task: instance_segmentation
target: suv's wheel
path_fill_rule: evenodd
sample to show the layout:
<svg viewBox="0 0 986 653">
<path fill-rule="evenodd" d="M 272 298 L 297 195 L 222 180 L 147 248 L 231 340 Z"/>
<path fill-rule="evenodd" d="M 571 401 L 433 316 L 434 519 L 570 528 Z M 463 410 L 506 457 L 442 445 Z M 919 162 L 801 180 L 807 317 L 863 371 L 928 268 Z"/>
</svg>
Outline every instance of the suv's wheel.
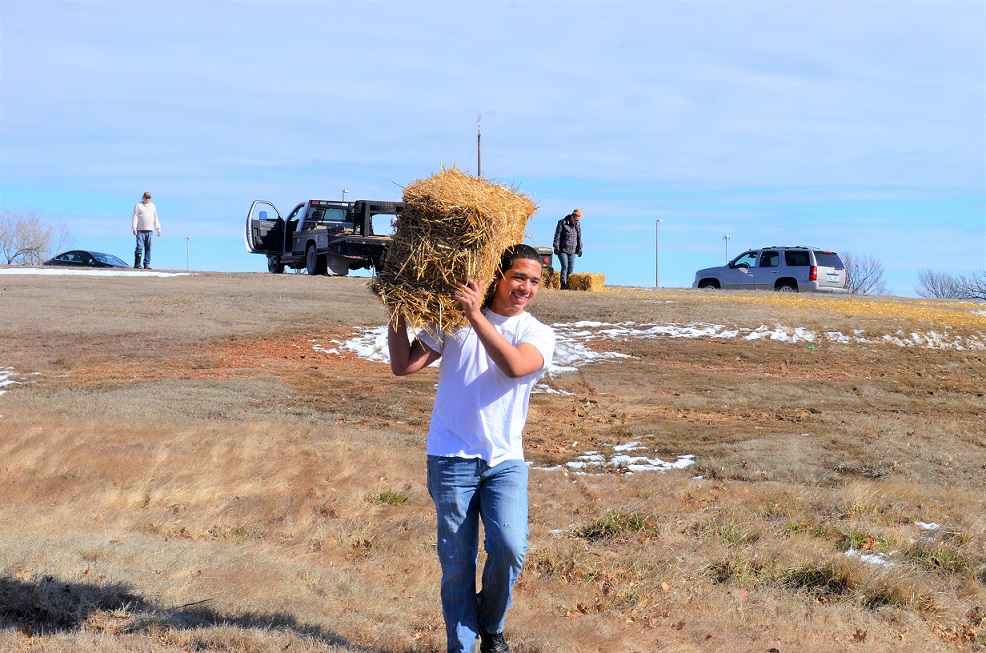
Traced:
<svg viewBox="0 0 986 653">
<path fill-rule="evenodd" d="M 715 280 L 704 280 L 699 283 L 698 288 L 701 289 L 719 289 L 720 287 L 719 283 Z"/>
<path fill-rule="evenodd" d="M 284 265 L 281 261 L 279 255 L 269 255 L 267 258 L 268 271 L 271 273 L 279 274 L 284 272 Z"/>
<path fill-rule="evenodd" d="M 776 287 L 775 290 L 779 292 L 798 292 L 797 285 L 793 282 L 784 282 Z"/>
<path fill-rule="evenodd" d="M 322 275 L 326 274 L 326 262 L 325 257 L 319 256 L 317 254 L 314 244 L 310 244 L 306 250 L 306 270 L 309 275 Z"/>
</svg>

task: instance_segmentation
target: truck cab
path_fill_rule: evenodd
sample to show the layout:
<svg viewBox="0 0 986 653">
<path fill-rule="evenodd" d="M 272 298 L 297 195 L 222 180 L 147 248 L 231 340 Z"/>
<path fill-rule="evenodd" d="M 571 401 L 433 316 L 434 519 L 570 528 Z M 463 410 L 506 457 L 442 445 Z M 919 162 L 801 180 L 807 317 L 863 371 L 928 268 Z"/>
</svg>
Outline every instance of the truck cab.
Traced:
<svg viewBox="0 0 986 653">
<path fill-rule="evenodd" d="M 245 227 L 245 243 L 247 252 L 266 255 L 270 273 L 282 273 L 285 267 L 305 270 L 312 275 L 321 274 L 346 275 L 353 269 L 380 269 L 391 241 L 392 227 L 403 213 L 403 202 L 360 200 L 352 202 L 321 200 L 309 200 L 299 204 L 284 218 L 271 201 L 255 200 L 249 210 Z"/>
</svg>

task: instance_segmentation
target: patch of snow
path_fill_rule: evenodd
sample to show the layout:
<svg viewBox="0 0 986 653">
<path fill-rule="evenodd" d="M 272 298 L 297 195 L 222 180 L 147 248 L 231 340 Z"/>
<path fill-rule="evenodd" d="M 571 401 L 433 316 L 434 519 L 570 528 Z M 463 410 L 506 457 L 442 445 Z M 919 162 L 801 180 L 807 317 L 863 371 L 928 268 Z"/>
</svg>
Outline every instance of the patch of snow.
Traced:
<svg viewBox="0 0 986 653">
<path fill-rule="evenodd" d="M 542 382 L 535 386 L 532 393 L 574 396 L 572 392 L 552 388 L 551 380 L 587 365 L 635 358 L 629 355 L 605 350 L 599 343 L 610 341 L 625 342 L 630 340 L 665 337 L 674 338 L 701 338 L 740 339 L 749 341 L 764 340 L 796 344 L 809 342 L 808 349 L 816 349 L 818 342 L 844 345 L 861 344 L 891 344 L 896 346 L 964 350 L 986 350 L 986 336 L 971 335 L 964 338 L 935 332 L 905 334 L 901 331 L 879 337 L 869 337 L 861 328 L 847 335 L 837 331 L 817 333 L 802 327 L 769 326 L 763 325 L 755 328 L 733 327 L 706 323 L 678 324 L 638 324 L 634 322 L 607 323 L 587 320 L 570 323 L 555 323 L 556 347 Z M 331 356 L 350 354 L 375 362 L 389 363 L 386 325 L 358 329 L 346 341 L 332 340 L 333 346 L 324 345 L 316 338 L 311 340 L 312 351 Z M 431 365 L 437 368 L 439 360 Z"/>
<path fill-rule="evenodd" d="M 145 277 L 164 277 L 193 276 L 193 273 L 167 272 L 162 272 L 151 270 L 142 270 L 122 268 L 103 269 L 99 268 L 87 269 L 75 269 L 54 267 L 50 268 L 15 267 L 0 268 L 0 274 L 23 275 L 75 276 L 122 276 Z"/>
<path fill-rule="evenodd" d="M 872 554 L 862 553 L 854 549 L 850 549 L 845 552 L 846 557 L 856 557 L 865 563 L 880 566 L 894 566 L 888 555 L 882 553 Z"/>
<path fill-rule="evenodd" d="M 532 390 L 532 394 L 551 394 L 563 396 L 575 396 L 575 393 L 563 390 L 553 388 L 546 384 L 541 383 L 536 385 Z"/>
<path fill-rule="evenodd" d="M 0 367 L 0 395 L 6 394 L 7 390 L 5 389 L 16 385 L 21 385 L 25 382 L 16 380 L 14 379 L 21 377 L 22 375 L 18 373 L 11 367 Z"/>
<path fill-rule="evenodd" d="M 935 523 L 915 522 L 915 525 L 922 529 L 932 531 L 936 531 L 941 528 L 940 524 Z"/>
<path fill-rule="evenodd" d="M 836 331 L 832 332 L 825 332 L 824 334 L 827 340 L 831 342 L 842 344 L 851 344 L 852 340 L 851 340 L 850 336 L 842 334 L 841 332 Z"/>
<path fill-rule="evenodd" d="M 11 388 L 14 386 L 32 383 L 34 381 L 22 380 L 18 380 L 24 378 L 25 375 L 15 371 L 13 367 L 5 366 L 0 368 L 0 395 L 4 395 L 8 392 L 7 388 Z M 41 372 L 34 372 L 27 376 L 41 376 Z M 0 419 L 4 416 L 0 414 Z"/>
<path fill-rule="evenodd" d="M 545 467 L 533 467 L 539 471 L 555 471 L 560 469 L 582 475 L 601 474 L 616 472 L 626 475 L 647 471 L 666 472 L 672 469 L 683 469 L 695 464 L 694 455 L 679 455 L 674 462 L 667 462 L 656 457 L 652 458 L 644 455 L 632 456 L 624 453 L 648 448 L 639 442 L 635 441 L 612 446 L 613 454 L 609 457 L 597 450 L 587 451 L 577 456 L 576 460 L 564 464 Z M 573 448 L 579 443 L 575 442 Z"/>
<path fill-rule="evenodd" d="M 334 353 L 338 355 L 340 350 L 351 353 L 370 361 L 389 363 L 389 352 L 387 342 L 387 336 L 388 330 L 387 325 L 369 329 L 343 342 L 336 340 L 331 342 L 339 347 L 330 349 L 320 346 L 312 349 L 321 353 L 330 354 Z M 318 339 L 313 339 L 314 343 Z"/>
<path fill-rule="evenodd" d="M 694 465 L 694 455 L 679 455 L 675 462 L 668 462 L 664 461 L 659 458 L 649 458 L 642 456 L 634 456 L 618 455 L 610 459 L 609 464 L 613 467 L 626 473 L 631 473 L 649 471 L 658 471 L 663 472 L 672 469 L 683 469 L 688 467 Z"/>
<path fill-rule="evenodd" d="M 909 348 L 917 347 L 931 349 L 986 350 L 986 335 L 957 336 L 933 331 L 924 333 L 898 331 L 880 336 L 868 336 L 861 328 L 847 335 L 837 331 L 817 333 L 806 328 L 778 325 L 771 327 L 764 325 L 755 328 L 735 327 L 707 323 L 677 324 L 638 324 L 634 322 L 607 323 L 587 320 L 570 323 L 556 323 L 551 325 L 556 335 L 555 353 L 546 373 L 548 379 L 575 371 L 584 365 L 634 358 L 630 355 L 606 350 L 595 343 L 609 341 L 624 342 L 632 340 L 664 337 L 693 339 L 700 338 L 738 339 L 749 341 L 766 340 L 795 344 L 808 342 L 810 349 L 822 343 L 846 345 L 861 344 L 888 344 Z M 368 327 L 356 332 L 346 341 L 332 341 L 338 348 L 328 348 L 313 341 L 313 349 L 321 353 L 339 355 L 339 352 L 349 352 L 371 361 L 390 362 L 387 347 L 387 327 Z M 537 392 L 552 393 L 549 385 L 542 384 L 537 387 Z"/>
</svg>

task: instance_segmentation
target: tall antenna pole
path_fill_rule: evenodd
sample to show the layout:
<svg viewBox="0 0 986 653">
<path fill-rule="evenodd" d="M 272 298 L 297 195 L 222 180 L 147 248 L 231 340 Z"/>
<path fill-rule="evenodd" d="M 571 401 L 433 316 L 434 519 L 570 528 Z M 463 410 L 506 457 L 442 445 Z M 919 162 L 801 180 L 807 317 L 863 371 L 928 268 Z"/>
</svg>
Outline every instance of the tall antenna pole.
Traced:
<svg viewBox="0 0 986 653">
<path fill-rule="evenodd" d="M 484 117 L 491 117 L 495 116 L 495 111 L 491 110 L 479 111 L 476 118 L 477 130 L 477 177 L 482 177 L 481 158 L 481 122 Z"/>
</svg>

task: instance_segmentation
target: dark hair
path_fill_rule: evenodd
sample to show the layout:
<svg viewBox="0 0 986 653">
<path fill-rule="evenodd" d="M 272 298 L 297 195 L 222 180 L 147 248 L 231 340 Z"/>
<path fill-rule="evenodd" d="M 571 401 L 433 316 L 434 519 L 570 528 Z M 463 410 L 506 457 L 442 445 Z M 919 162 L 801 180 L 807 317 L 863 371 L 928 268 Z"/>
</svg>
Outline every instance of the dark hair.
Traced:
<svg viewBox="0 0 986 653">
<path fill-rule="evenodd" d="M 495 279 L 489 284 L 484 301 L 484 307 L 488 307 L 492 302 L 495 292 L 496 280 L 501 279 L 505 271 L 510 270 L 513 266 L 514 262 L 519 259 L 527 259 L 535 261 L 543 268 L 543 260 L 535 248 L 531 246 L 523 244 L 518 244 L 508 247 L 501 256 L 500 262 L 495 272 Z"/>
<path fill-rule="evenodd" d="M 503 252 L 496 274 L 497 278 L 502 277 L 503 273 L 512 268 L 515 260 L 520 259 L 527 259 L 535 261 L 543 267 L 543 259 L 534 247 L 524 244 L 517 244 L 509 247 Z"/>
</svg>

